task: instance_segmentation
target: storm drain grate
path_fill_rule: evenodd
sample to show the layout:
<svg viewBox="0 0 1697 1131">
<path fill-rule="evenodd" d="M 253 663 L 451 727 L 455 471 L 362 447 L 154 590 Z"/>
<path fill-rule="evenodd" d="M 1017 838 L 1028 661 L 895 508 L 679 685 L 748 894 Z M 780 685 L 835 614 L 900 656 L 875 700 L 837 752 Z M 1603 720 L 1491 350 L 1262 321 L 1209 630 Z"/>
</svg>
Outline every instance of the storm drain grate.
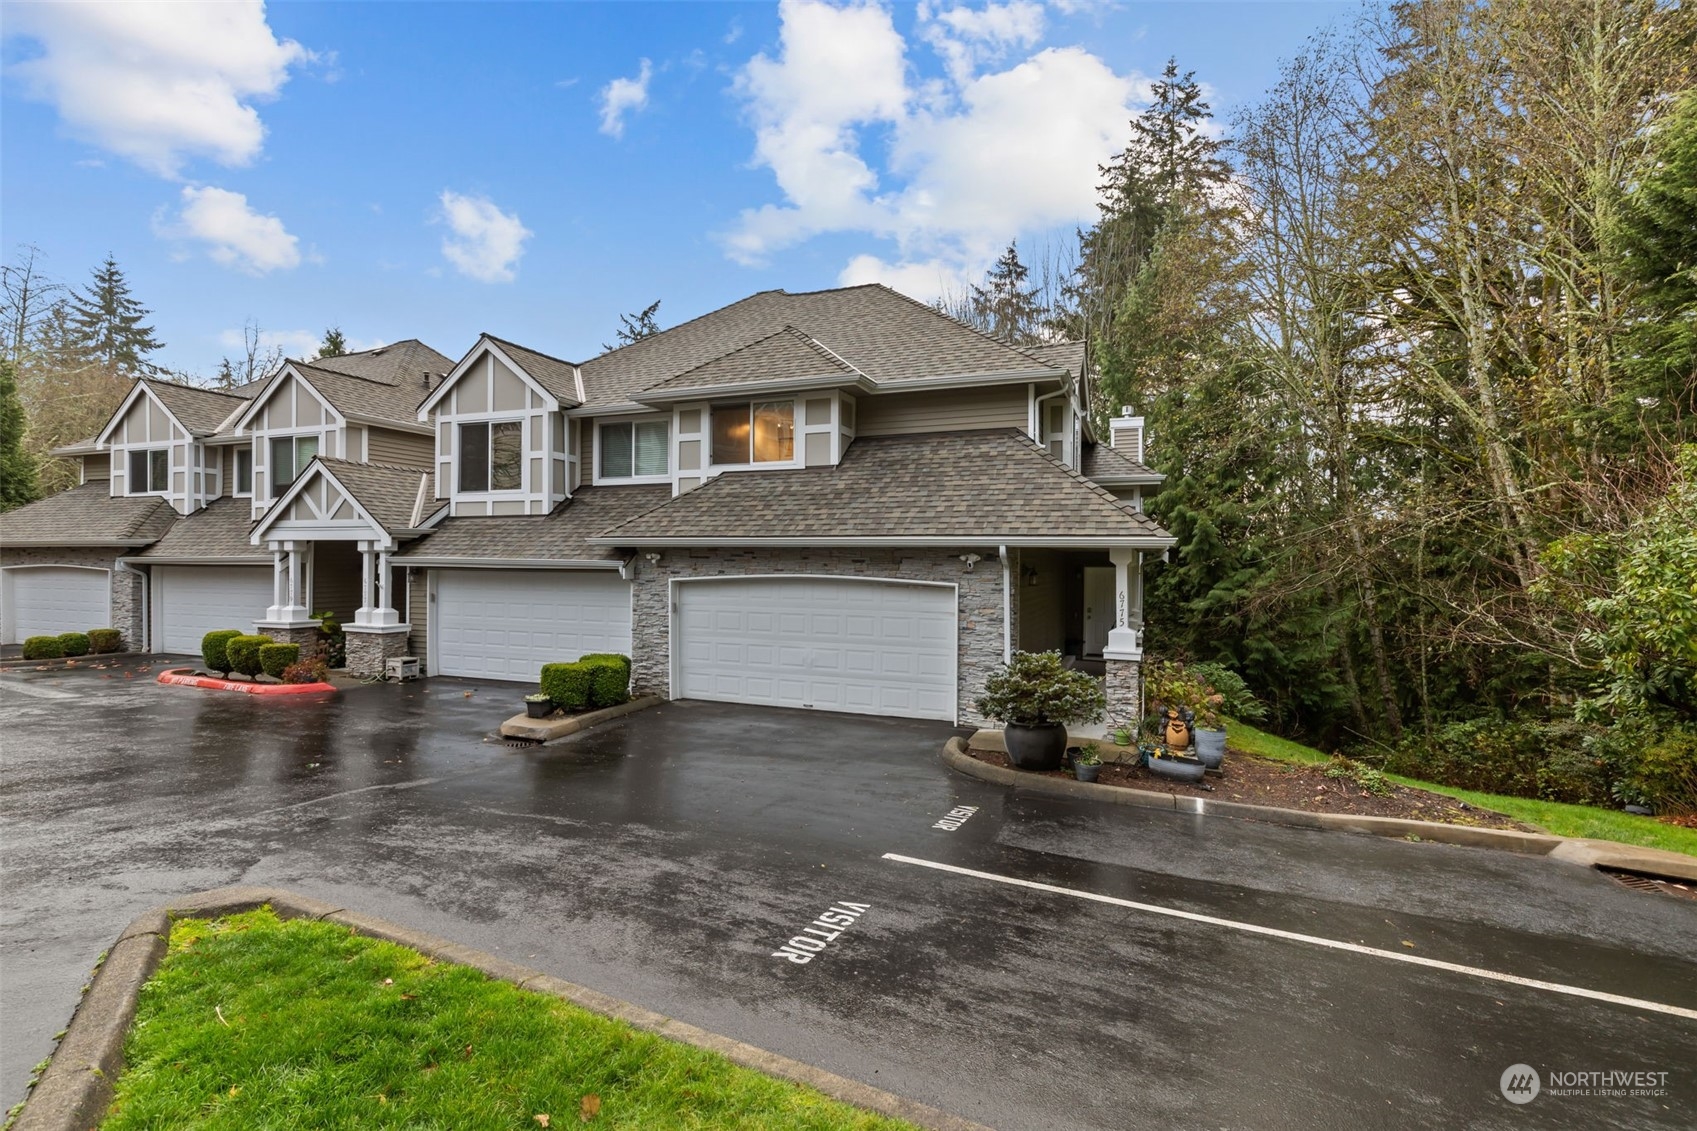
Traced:
<svg viewBox="0 0 1697 1131">
<path fill-rule="evenodd" d="M 1637 873 L 1604 868 L 1598 869 L 1617 882 L 1634 890 L 1663 894 L 1697 900 L 1697 886 L 1676 881 L 1657 878 Z"/>
</svg>

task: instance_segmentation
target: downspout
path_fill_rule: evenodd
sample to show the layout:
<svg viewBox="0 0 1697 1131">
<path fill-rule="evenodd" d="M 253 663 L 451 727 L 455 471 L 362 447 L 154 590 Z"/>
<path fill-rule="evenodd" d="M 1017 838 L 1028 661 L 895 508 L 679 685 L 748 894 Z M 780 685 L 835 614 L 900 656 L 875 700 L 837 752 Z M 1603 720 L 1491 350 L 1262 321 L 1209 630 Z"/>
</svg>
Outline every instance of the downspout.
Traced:
<svg viewBox="0 0 1697 1131">
<path fill-rule="evenodd" d="M 1034 441 L 1047 450 L 1047 441 L 1046 422 L 1042 407 L 1047 400 L 1053 399 L 1066 395 L 1067 391 L 1064 387 L 1053 393 L 1037 397 L 1033 400 L 1033 413 L 1036 425 L 1033 435 Z"/>
<path fill-rule="evenodd" d="M 150 575 L 146 572 L 136 568 L 127 561 L 121 558 L 116 560 L 117 573 L 134 573 L 140 578 L 141 600 L 141 636 L 139 651 L 144 654 L 151 654 L 151 639 Z"/>
<path fill-rule="evenodd" d="M 998 554 L 1002 569 L 1003 597 L 1002 611 L 1004 644 L 1003 651 L 1004 664 L 1011 662 L 1012 646 L 1011 615 L 1011 592 L 1008 547 L 1004 544 L 998 547 Z"/>
</svg>

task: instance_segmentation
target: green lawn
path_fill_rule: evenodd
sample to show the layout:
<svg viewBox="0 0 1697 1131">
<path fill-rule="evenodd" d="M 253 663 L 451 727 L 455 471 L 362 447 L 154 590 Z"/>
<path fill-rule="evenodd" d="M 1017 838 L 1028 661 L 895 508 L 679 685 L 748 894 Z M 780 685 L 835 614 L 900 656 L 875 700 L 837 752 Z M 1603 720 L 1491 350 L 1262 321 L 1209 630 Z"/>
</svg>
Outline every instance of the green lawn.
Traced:
<svg viewBox="0 0 1697 1131">
<path fill-rule="evenodd" d="M 1596 807 L 1529 799 L 1467 790 L 1396 775 L 1386 775 L 1399 784 L 1450 796 L 1478 807 L 1499 812 L 1560 836 L 1606 840 L 1684 853 L 1697 857 L 1697 831 L 1663 823 L 1651 818 Z M 1231 720 L 1228 743 L 1235 749 L 1277 760 L 1302 763 L 1326 762 L 1330 757 L 1316 749 L 1259 730 L 1247 724 Z"/>
<path fill-rule="evenodd" d="M 534 1130 L 539 1127 L 644 1128 L 896 1129 L 912 1126 L 828 1099 L 817 1092 L 737 1066 L 721 1056 L 667 1040 L 460 966 L 436 963 L 406 948 L 354 935 L 342 926 L 306 920 L 280 921 L 269 908 L 220 920 L 183 920 L 174 924 L 168 956 L 143 991 L 106 1128 L 417 1128 Z"/>
</svg>

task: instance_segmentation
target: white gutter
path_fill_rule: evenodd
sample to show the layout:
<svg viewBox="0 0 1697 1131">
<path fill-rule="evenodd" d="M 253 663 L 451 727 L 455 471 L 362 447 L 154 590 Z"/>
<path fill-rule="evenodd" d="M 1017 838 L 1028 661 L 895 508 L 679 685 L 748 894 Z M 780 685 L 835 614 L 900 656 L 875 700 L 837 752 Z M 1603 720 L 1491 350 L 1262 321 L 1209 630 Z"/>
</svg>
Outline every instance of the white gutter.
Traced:
<svg viewBox="0 0 1697 1131">
<path fill-rule="evenodd" d="M 649 536 L 619 536 L 615 534 L 586 538 L 588 545 L 613 547 L 642 546 L 689 548 L 708 548 L 738 546 L 761 547 L 929 547 L 950 548 L 992 544 L 985 535 L 973 534 L 909 537 L 874 536 L 856 537 L 782 537 L 760 538 Z M 1115 548 L 1162 550 L 1176 545 L 1176 538 L 1169 535 L 1126 537 L 999 537 L 997 541 L 1008 546 L 1089 550 Z"/>
<path fill-rule="evenodd" d="M 467 557 L 406 555 L 395 559 L 398 564 L 415 568 L 531 569 L 577 569 L 622 570 L 624 563 L 616 559 L 585 560 Z"/>
<path fill-rule="evenodd" d="M 1011 662 L 1012 648 L 1010 568 L 1008 546 L 1004 544 L 998 547 L 998 554 L 1002 567 L 1003 599 L 1002 610 L 1004 646 L 1003 651 L 1004 664 Z"/>
</svg>

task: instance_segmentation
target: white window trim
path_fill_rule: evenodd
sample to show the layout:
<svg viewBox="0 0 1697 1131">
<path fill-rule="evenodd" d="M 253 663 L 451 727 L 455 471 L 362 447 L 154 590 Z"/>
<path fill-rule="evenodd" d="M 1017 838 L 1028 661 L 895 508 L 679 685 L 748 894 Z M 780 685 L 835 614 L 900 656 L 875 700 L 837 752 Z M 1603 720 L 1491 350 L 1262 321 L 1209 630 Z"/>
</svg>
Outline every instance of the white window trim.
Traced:
<svg viewBox="0 0 1697 1131">
<path fill-rule="evenodd" d="M 163 443 L 154 443 L 127 445 L 113 450 L 122 453 L 124 466 L 124 497 L 153 497 L 168 498 L 172 497 L 171 482 L 174 471 L 173 448 L 177 446 L 174 442 L 168 441 Z M 134 490 L 129 465 L 129 456 L 136 452 L 150 452 L 162 450 L 166 453 L 166 485 L 163 489 L 140 491 Z"/>
<path fill-rule="evenodd" d="M 254 469 L 257 463 L 251 442 L 246 447 L 236 446 L 232 456 L 231 498 L 253 498 Z M 244 449 L 249 456 L 250 463 L 248 479 L 248 487 L 246 491 L 239 490 L 240 477 L 239 472 L 239 456 Z"/>
<path fill-rule="evenodd" d="M 531 494 L 529 466 L 534 455 L 529 446 L 529 414 L 523 410 L 508 410 L 501 413 L 475 413 L 452 417 L 451 424 L 454 434 L 455 451 L 451 464 L 455 498 L 474 501 L 491 501 L 521 498 Z M 469 424 L 493 425 L 498 423 L 513 423 L 519 426 L 522 445 L 520 486 L 514 488 L 473 491 L 462 489 L 460 485 L 462 463 L 465 452 L 461 428 Z M 491 471 L 493 462 L 491 448 L 489 464 Z"/>
<path fill-rule="evenodd" d="M 668 484 L 673 482 L 674 446 L 674 422 L 672 413 L 657 413 L 595 420 L 592 444 L 591 485 L 623 485 Z M 636 475 L 617 477 L 601 475 L 601 434 L 603 426 L 629 426 L 633 428 L 633 469 L 635 460 L 634 447 L 634 427 L 637 423 L 665 422 L 667 429 L 666 453 L 667 470 L 664 474 L 640 476 Z"/>
<path fill-rule="evenodd" d="M 752 398 L 746 402 L 737 402 L 749 406 L 751 431 L 750 440 L 752 454 L 752 404 L 757 403 L 789 403 L 791 407 L 792 429 L 792 458 L 787 461 L 763 461 L 733 464 L 718 464 L 712 459 L 712 414 L 717 406 L 709 405 L 704 415 L 702 433 L 703 451 L 702 456 L 703 468 L 700 474 L 705 478 L 726 472 L 798 469 L 805 467 L 805 457 L 802 426 L 799 420 L 800 399 L 780 397 Z M 727 408 L 730 402 L 723 402 Z"/>
<path fill-rule="evenodd" d="M 293 441 L 310 436 L 316 436 L 318 441 L 317 455 L 334 458 L 328 450 L 329 429 L 320 426 L 294 429 L 270 430 L 255 435 L 265 446 L 265 466 L 268 497 L 267 504 L 278 501 L 300 478 L 304 467 L 295 467 L 293 478 L 278 492 L 276 480 L 276 470 L 271 461 L 271 444 L 276 439 L 288 439 Z M 255 457 L 257 466 L 257 452 Z"/>
</svg>

